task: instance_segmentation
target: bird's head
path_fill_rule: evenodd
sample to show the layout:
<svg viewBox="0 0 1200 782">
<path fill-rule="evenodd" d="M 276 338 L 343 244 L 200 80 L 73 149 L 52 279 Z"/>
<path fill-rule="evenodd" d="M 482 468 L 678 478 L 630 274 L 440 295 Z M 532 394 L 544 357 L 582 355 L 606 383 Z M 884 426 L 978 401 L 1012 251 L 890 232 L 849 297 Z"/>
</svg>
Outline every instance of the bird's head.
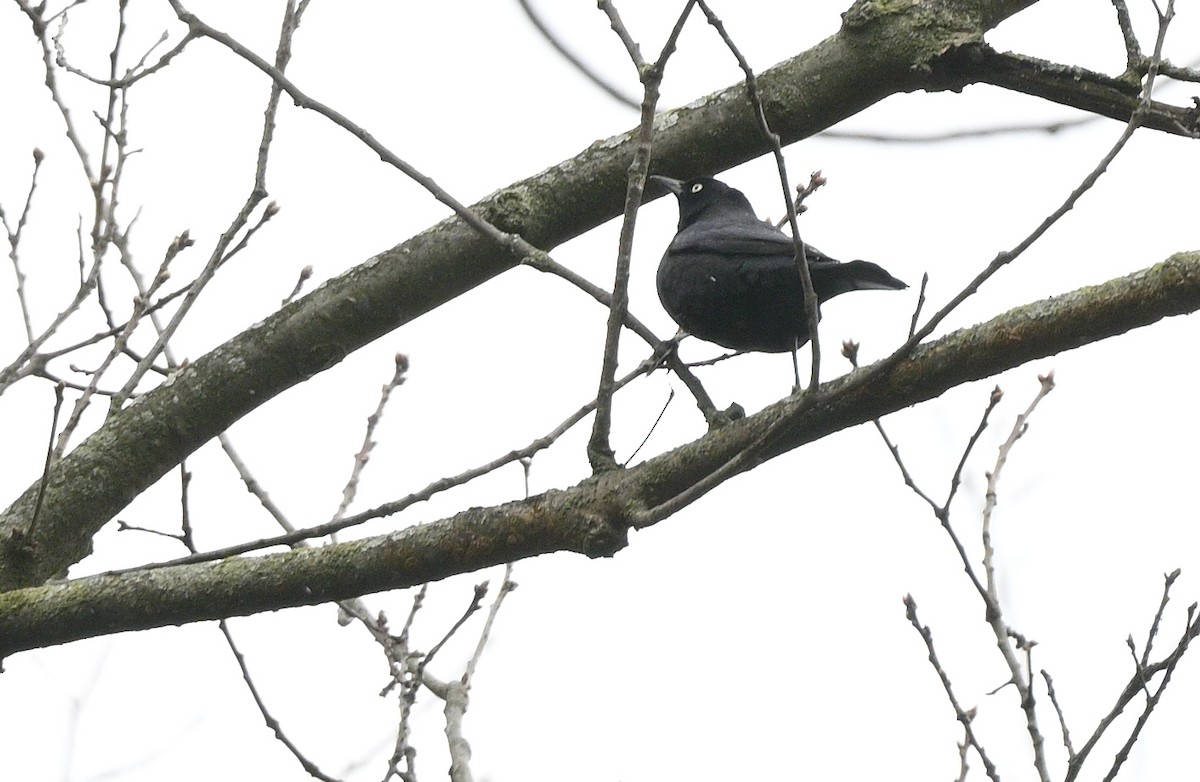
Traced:
<svg viewBox="0 0 1200 782">
<path fill-rule="evenodd" d="M 679 218 L 678 229 L 681 230 L 695 222 L 702 215 L 725 211 L 745 213 L 755 217 L 753 208 L 744 194 L 740 191 L 710 177 L 700 177 L 683 181 L 663 176 L 654 175 L 648 179 L 676 195 L 679 208 Z"/>
</svg>

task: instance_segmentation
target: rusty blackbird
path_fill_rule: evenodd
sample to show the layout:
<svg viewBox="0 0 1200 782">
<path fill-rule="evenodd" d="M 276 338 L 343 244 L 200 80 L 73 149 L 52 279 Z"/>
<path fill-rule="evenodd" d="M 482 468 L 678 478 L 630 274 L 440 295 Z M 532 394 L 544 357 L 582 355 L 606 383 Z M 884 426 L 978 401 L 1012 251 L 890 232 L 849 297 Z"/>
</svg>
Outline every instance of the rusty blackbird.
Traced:
<svg viewBox="0 0 1200 782">
<path fill-rule="evenodd" d="M 664 309 L 685 332 L 733 351 L 793 352 L 811 338 L 793 240 L 781 230 L 757 217 L 745 194 L 715 179 L 704 177 L 684 181 L 654 175 L 650 179 L 676 195 L 679 209 L 678 231 L 663 256 L 657 272 L 657 290 Z M 907 285 L 874 263 L 860 260 L 842 263 L 805 244 L 805 252 L 818 304 L 845 292 L 869 289 L 903 290 Z"/>
</svg>

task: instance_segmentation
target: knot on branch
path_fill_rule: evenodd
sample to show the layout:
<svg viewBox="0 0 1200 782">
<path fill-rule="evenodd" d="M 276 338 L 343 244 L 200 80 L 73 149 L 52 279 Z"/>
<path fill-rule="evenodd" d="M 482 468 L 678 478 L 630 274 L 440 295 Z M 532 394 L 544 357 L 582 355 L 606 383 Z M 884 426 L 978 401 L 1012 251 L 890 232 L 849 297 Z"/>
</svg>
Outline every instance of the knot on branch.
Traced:
<svg viewBox="0 0 1200 782">
<path fill-rule="evenodd" d="M 520 187 L 511 187 L 495 193 L 476 209 L 478 215 L 503 233 L 521 235 L 527 232 L 534 215 L 534 208 L 526 191 Z"/>
<path fill-rule="evenodd" d="M 585 534 L 583 542 L 583 553 L 590 558 L 610 557 L 628 545 L 628 531 L 629 525 L 622 514 L 614 513 L 586 513 L 583 520 L 585 525 Z"/>
</svg>

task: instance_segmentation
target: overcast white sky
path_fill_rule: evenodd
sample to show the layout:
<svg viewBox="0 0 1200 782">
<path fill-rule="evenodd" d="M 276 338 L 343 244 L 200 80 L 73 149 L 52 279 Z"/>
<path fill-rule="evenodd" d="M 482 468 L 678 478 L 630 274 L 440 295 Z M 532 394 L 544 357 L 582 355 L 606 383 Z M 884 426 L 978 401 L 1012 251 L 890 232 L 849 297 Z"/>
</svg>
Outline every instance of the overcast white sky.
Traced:
<svg viewBox="0 0 1200 782">
<path fill-rule="evenodd" d="M 1006 779 L 1034 778 L 1020 713 L 1006 676 L 978 602 L 937 522 L 905 486 L 874 428 L 863 426 L 809 446 L 731 481 L 605 561 L 564 554 L 522 562 L 475 681 L 466 726 L 480 780 L 952 779 L 960 731 L 900 601 L 912 592 L 964 705 L 979 707 L 977 726 Z M 1194 317 L 1178 319 L 1017 369 L 884 420 L 922 486 L 939 498 L 995 383 L 1007 393 L 972 462 L 953 518 L 972 543 L 996 447 L 1052 368 L 1058 380 L 1006 468 L 994 530 L 1003 595 L 1012 625 L 1038 642 L 1033 665 L 1051 671 L 1079 744 L 1131 674 L 1126 635 L 1142 642 L 1167 570 L 1183 567 L 1161 643 L 1167 649 L 1200 591 L 1195 500 Z M 410 355 L 413 369 L 385 415 L 355 508 L 364 509 L 500 455 L 545 433 L 594 395 L 606 312 L 562 282 L 519 268 L 384 338 L 250 415 L 230 432 L 255 474 L 301 527 L 331 517 L 395 351 Z M 637 117 L 588 84 L 540 40 L 514 2 L 312 4 L 289 73 L 301 88 L 347 115 L 467 203 L 633 126 Z M 11 657 L 0 680 L 0 778 L 18 780 L 307 778 L 263 726 L 214 624 L 91 640 Z M 837 257 L 873 259 L 914 286 L 929 271 L 931 303 L 939 304 L 1058 205 L 1122 132 L 1120 123 L 1103 120 L 1059 134 L 1016 134 L 931 145 L 879 144 L 815 138 L 786 149 L 793 182 L 820 168 L 829 179 L 801 221 L 805 239 Z M 174 342 L 178 355 L 196 357 L 274 311 L 307 263 L 320 283 L 440 220 L 447 210 L 340 130 L 285 103 L 267 185 L 282 211 L 221 274 Z M 249 190 L 267 80 L 207 40 L 130 95 L 133 160 L 123 195 L 126 220 L 141 209 L 133 244 L 147 270 L 184 228 L 198 241 L 177 272 L 198 268 Z M 960 310 L 945 330 L 973 324 L 1010 307 L 1148 267 L 1176 251 L 1196 249 L 1196 144 L 1144 131 L 1063 223 Z M 231 621 L 258 684 L 288 733 L 324 771 L 357 780 L 381 779 L 396 717 L 383 659 L 360 627 L 341 628 L 329 605 Z M 77 272 L 75 226 L 89 199 L 48 97 L 29 25 L 11 2 L 0 6 L 0 61 L 7 117 L 0 125 L 0 206 L 18 213 L 35 145 L 47 156 L 22 258 L 34 313 L 44 324 L 61 308 Z M 1044 0 L 989 35 L 993 46 L 1116 73 L 1125 59 L 1112 7 L 1102 0 Z M 1076 117 L 1068 108 L 974 86 L 956 94 L 894 96 L 838 128 L 909 134 Z M 835 32 L 848 0 L 716 2 L 730 33 L 760 71 Z M 206 549 L 275 532 L 212 445 L 189 460 L 197 541 Z M 825 378 L 848 369 L 832 346 L 854 337 L 870 362 L 903 340 L 916 293 L 847 295 L 824 309 Z M 49 383 L 26 380 L 0 398 L 0 505 L 38 477 L 53 395 Z M 1175 778 L 1192 759 L 1200 677 L 1187 659 L 1130 761 L 1129 778 Z M 663 109 L 738 81 L 735 62 L 698 18 L 690 22 L 663 86 Z M 601 72 L 635 92 L 635 73 L 595 3 L 539 3 L 549 25 Z M 736 400 L 753 412 L 789 392 L 791 361 L 782 355 L 738 357 L 701 374 L 719 407 Z M 662 199 L 640 213 L 631 293 L 632 309 L 662 336 L 675 330 L 654 296 L 653 270 L 675 227 L 675 204 Z M 523 495 L 521 471 L 515 467 L 355 532 L 365 536 Z M 281 5 L 192 2 L 189 9 L 270 57 Z M 620 394 L 614 443 L 621 459 L 640 441 L 676 380 L 659 372 Z M 179 556 L 170 541 L 116 531 L 110 524 L 72 576 Z M 103 71 L 113 3 L 89 3 L 73 14 L 64 42 L 75 66 Z M 435 584 L 415 629 L 416 647 L 430 648 L 471 598 L 471 585 L 500 571 Z M 532 491 L 568 486 L 585 477 L 587 423 L 533 462 Z M 554 251 L 555 259 L 610 287 L 618 226 L 613 222 Z M 425 696 L 413 721 L 421 776 L 437 779 L 447 766 L 439 704 Z M 178 522 L 177 472 L 119 515 L 128 522 L 171 531 Z M 770 217 L 782 213 L 773 163 L 762 159 L 722 174 Z M 618 4 L 646 54 L 658 52 L 680 3 Z M 702 435 L 703 420 L 681 393 L 639 459 Z M 171 25 L 169 5 L 132 2 L 130 52 L 140 51 Z M 23 343 L 10 268 L 0 271 L 0 355 L 13 356 Z M 1181 63 L 1196 57 L 1197 6 L 1181 2 L 1166 54 Z M 476 621 L 434 665 L 442 679 L 456 677 L 479 629 Z M 412 594 L 391 593 L 366 599 L 399 622 Z M 97 94 L 71 86 L 80 126 L 99 138 L 87 116 Z M 1155 34 L 1149 2 L 1134 1 L 1135 22 L 1147 47 Z M 1059 770 L 1063 759 L 1056 723 L 1047 709 L 1042 726 Z M 685 358 L 714 356 L 711 346 L 684 343 Z M 627 367 L 646 357 L 639 342 L 626 341 Z M 1185 104 L 1185 88 L 1163 94 Z"/>
</svg>

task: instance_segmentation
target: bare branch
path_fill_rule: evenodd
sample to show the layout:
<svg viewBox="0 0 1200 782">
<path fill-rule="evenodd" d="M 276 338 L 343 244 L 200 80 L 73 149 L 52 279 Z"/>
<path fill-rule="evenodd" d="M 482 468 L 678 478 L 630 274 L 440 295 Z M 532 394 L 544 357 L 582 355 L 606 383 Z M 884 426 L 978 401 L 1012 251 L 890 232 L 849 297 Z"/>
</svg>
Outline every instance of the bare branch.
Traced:
<svg viewBox="0 0 1200 782">
<path fill-rule="evenodd" d="M 772 130 L 768 122 L 754 71 L 728 34 L 722 22 L 703 0 L 698 0 L 699 6 L 736 59 L 745 76 L 746 92 L 753 109 L 756 122 L 774 157 L 787 211 L 787 221 L 791 230 L 795 251 L 795 262 L 802 284 L 810 337 L 812 361 L 808 392 L 815 391 L 819 383 L 820 360 L 821 356 L 818 327 L 819 323 L 818 304 L 807 260 L 805 246 L 801 239 L 797 221 L 797 205 L 792 199 L 792 191 L 787 175 L 780 136 Z M 795 390 L 800 390 L 800 382 L 795 350 L 792 351 L 795 374 Z"/>
<path fill-rule="evenodd" d="M 254 682 L 243 654 L 236 643 L 226 621 L 219 621 L 219 627 L 238 666 L 247 689 L 251 695 L 267 727 L 275 737 L 301 765 L 307 774 L 324 782 L 340 782 L 337 778 L 326 774 L 302 752 L 300 748 L 289 738 L 278 719 L 274 717 Z"/>
<path fill-rule="evenodd" d="M 25 276 L 21 268 L 19 258 L 19 247 L 23 230 L 27 222 L 37 184 L 37 178 L 44 156 L 40 149 L 35 148 L 32 155 L 34 163 L 30 178 L 29 186 L 21 212 L 15 225 L 10 225 L 2 206 L 0 206 L 0 225 L 4 225 L 9 245 L 9 255 L 14 271 L 18 304 L 21 309 L 28 344 L 34 343 L 32 320 L 24 288 Z"/>
<path fill-rule="evenodd" d="M 1056 692 L 1054 688 L 1053 681 L 1049 673 L 1044 668 L 1041 672 L 1047 687 L 1047 694 L 1056 713 L 1062 733 L 1063 743 L 1067 751 L 1069 761 L 1073 761 L 1076 755 L 1074 748 L 1071 741 L 1070 734 L 1063 711 L 1058 701 Z"/>
<path fill-rule="evenodd" d="M 635 110 L 639 109 L 639 104 L 637 100 L 627 95 L 600 75 L 569 50 L 565 43 L 549 29 L 527 0 L 517 0 L 519 5 L 535 28 L 552 47 L 570 64 L 582 75 L 619 103 Z"/>
<path fill-rule="evenodd" d="M 1124 0 L 1111 0 L 1117 14 L 1118 24 L 1125 43 L 1127 63 L 1127 70 L 1131 72 L 1135 71 L 1143 59 L 1141 48 L 1133 28 L 1129 10 Z"/>
<path fill-rule="evenodd" d="M 642 60 L 639 47 L 633 42 L 616 9 L 609 0 L 600 0 L 599 7 L 608 15 L 613 29 L 624 43 L 643 84 L 644 90 L 639 124 L 627 178 L 624 214 L 620 234 L 612 298 L 607 325 L 593 429 L 587 447 L 589 461 L 594 471 L 614 469 L 617 465 L 610 441 L 612 399 L 614 393 L 620 335 L 628 308 L 628 285 L 637 213 L 643 199 L 643 191 L 650 163 L 653 141 L 655 116 L 660 87 L 667 63 L 675 48 L 677 39 L 695 1 L 687 0 L 659 57 L 652 66 Z"/>
<path fill-rule="evenodd" d="M 338 521 L 344 518 L 357 492 L 358 481 L 374 447 L 373 434 L 395 389 L 406 381 L 406 374 L 409 368 L 409 360 L 407 355 L 397 352 L 394 358 L 395 370 L 391 379 L 382 386 L 379 401 L 374 412 L 368 418 L 361 447 L 354 460 L 354 466 L 343 490 L 343 497 L 333 517 L 332 521 Z"/>
<path fill-rule="evenodd" d="M 34 534 L 44 498 L 50 469 L 55 453 L 53 445 L 59 418 L 64 399 L 64 384 L 60 383 L 55 384 L 55 401 L 52 416 L 50 432 L 42 476 L 39 486 L 39 490 L 33 516 L 27 533 L 30 537 Z"/>
<path fill-rule="evenodd" d="M 933 144 L 951 141 L 1027 133 L 1043 133 L 1052 135 L 1097 122 L 1100 118 L 1094 115 L 1089 115 L 1078 119 L 1053 121 L 1037 123 L 1001 124 L 981 128 L 941 131 L 917 134 L 899 134 L 879 132 L 846 130 L 834 128 L 819 133 L 820 138 L 877 143 L 910 144 Z"/>
<path fill-rule="evenodd" d="M 922 625 L 918 618 L 916 602 L 911 595 L 906 595 L 904 599 L 908 619 L 921 636 L 926 646 L 928 658 L 940 680 L 957 718 L 964 730 L 966 742 L 974 749 L 981 759 L 988 777 L 995 782 L 999 782 L 998 770 L 987 754 L 973 729 L 972 723 L 975 716 L 975 709 L 966 710 L 960 705 L 949 678 L 937 657 L 932 638 L 932 632 L 928 626 Z M 965 766 L 965 752 L 961 765 Z"/>
</svg>

